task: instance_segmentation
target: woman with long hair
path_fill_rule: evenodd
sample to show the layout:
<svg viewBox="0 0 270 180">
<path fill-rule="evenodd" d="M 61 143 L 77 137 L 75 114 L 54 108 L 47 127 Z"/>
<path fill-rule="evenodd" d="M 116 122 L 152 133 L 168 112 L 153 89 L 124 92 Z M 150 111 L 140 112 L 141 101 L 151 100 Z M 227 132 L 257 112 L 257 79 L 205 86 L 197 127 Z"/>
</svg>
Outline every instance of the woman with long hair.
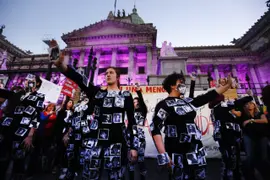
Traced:
<svg viewBox="0 0 270 180">
<path fill-rule="evenodd" d="M 55 174 L 58 168 L 59 167 L 63 167 L 65 162 L 64 161 L 64 155 L 66 147 L 64 144 L 64 142 L 62 141 L 65 134 L 63 132 L 67 131 L 64 129 L 68 128 L 69 120 L 73 113 L 74 100 L 69 99 L 65 101 L 60 110 L 57 114 L 57 119 L 54 128 L 54 143 L 55 141 L 57 151 L 56 152 L 54 164 L 53 174 Z"/>
<path fill-rule="evenodd" d="M 259 110 L 255 102 L 251 101 L 246 103 L 244 107 L 244 112 L 242 113 L 241 120 L 243 131 L 243 137 L 245 150 L 247 155 L 246 162 L 244 168 L 244 175 L 247 180 L 256 179 L 254 173 L 255 167 L 258 169 L 265 180 L 270 178 L 270 173 L 268 172 L 270 167 L 269 165 L 267 151 L 268 137 L 268 121 L 265 115 L 261 112 Z"/>
<path fill-rule="evenodd" d="M 121 91 L 119 88 L 120 71 L 114 67 L 107 68 L 106 73 L 106 77 L 107 86 L 101 89 L 100 87 L 95 86 L 90 83 L 88 86 L 83 83 L 83 77 L 72 68 L 64 64 L 64 56 L 62 53 L 60 57 L 55 63 L 56 67 L 58 67 L 64 75 L 78 84 L 82 91 L 84 91 L 90 102 L 93 107 L 93 112 L 87 112 L 88 107 L 85 105 L 77 107 L 77 111 L 85 110 L 83 116 L 79 115 L 77 117 L 73 117 L 71 125 L 73 129 L 81 129 L 81 150 L 80 152 L 81 156 L 80 161 L 83 166 L 83 177 L 93 179 L 101 179 L 101 174 L 104 169 L 108 171 L 109 179 L 122 179 L 125 167 L 128 162 L 127 154 L 129 146 L 131 148 L 129 157 L 132 162 L 136 160 L 137 156 L 138 140 L 137 134 L 133 133 L 134 127 L 136 130 L 136 123 L 134 117 L 134 108 L 132 94 L 128 91 Z M 126 128 L 124 122 L 125 115 L 127 115 L 128 121 L 128 128 L 131 133 L 129 137 L 127 137 Z M 67 152 L 72 149 L 74 149 L 74 144 L 69 144 L 67 148 Z M 72 153 L 67 153 L 68 158 L 72 158 L 74 154 Z M 66 171 L 61 173 L 63 174 L 67 172 Z"/>
<path fill-rule="evenodd" d="M 206 156 L 205 158 L 206 153 L 201 141 L 201 133 L 195 123 L 194 120 L 196 116 L 196 109 L 215 99 L 220 94 L 222 94 L 229 89 L 231 85 L 231 80 L 229 76 L 228 83 L 224 86 L 219 87 L 195 98 L 184 98 L 183 95 L 186 91 L 186 87 L 184 83 L 184 77 L 180 74 L 174 73 L 167 76 L 163 82 L 163 88 L 168 92 L 169 96 L 157 104 L 155 110 L 152 123 L 150 126 L 155 144 L 159 154 L 157 158 L 159 165 L 167 166 L 170 173 L 170 179 L 187 179 L 202 180 L 206 178 Z M 160 133 L 164 126 L 165 127 L 163 132 L 165 133 L 165 144 Z"/>
</svg>

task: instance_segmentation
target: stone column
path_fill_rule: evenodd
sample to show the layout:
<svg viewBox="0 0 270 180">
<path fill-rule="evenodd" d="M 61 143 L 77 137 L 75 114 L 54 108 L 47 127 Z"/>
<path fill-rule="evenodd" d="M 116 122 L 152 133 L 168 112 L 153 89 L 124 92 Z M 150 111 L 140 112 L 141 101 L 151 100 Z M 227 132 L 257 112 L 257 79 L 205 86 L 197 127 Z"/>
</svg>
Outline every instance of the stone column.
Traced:
<svg viewBox="0 0 270 180">
<path fill-rule="evenodd" d="M 153 66 L 152 62 L 153 58 L 152 53 L 152 46 L 147 46 L 147 75 L 148 75 L 152 74 Z"/>
<path fill-rule="evenodd" d="M 214 70 L 216 81 L 217 83 L 220 77 L 219 76 L 219 74 L 218 65 L 214 65 Z"/>
<path fill-rule="evenodd" d="M 134 76 L 134 53 L 135 47 L 131 46 L 130 48 L 129 46 L 129 54 L 128 69 L 128 77 L 132 79 L 133 81 L 135 77 Z"/>
<path fill-rule="evenodd" d="M 84 65 L 85 51 L 86 50 L 81 50 L 80 52 L 80 56 L 78 64 L 78 67 L 83 67 Z"/>
<path fill-rule="evenodd" d="M 197 75 L 198 75 L 202 74 L 201 73 L 200 65 L 196 65 L 196 69 L 197 73 L 196 71 Z"/>
<path fill-rule="evenodd" d="M 99 66 L 101 53 L 101 49 L 96 49 L 96 56 L 95 57 L 97 58 L 96 71 L 95 69 L 94 82 L 96 86 L 98 81 L 98 76 Z"/>
<path fill-rule="evenodd" d="M 249 69 L 253 83 L 254 83 L 254 87 L 256 88 L 256 91 L 257 93 L 260 88 L 259 81 L 257 75 L 255 71 L 254 66 L 253 64 L 249 64 Z"/>
<path fill-rule="evenodd" d="M 238 73 L 237 75 L 236 65 L 234 64 L 231 65 L 232 73 L 233 77 L 236 77 L 237 79 Z"/>
<path fill-rule="evenodd" d="M 112 51 L 112 56 L 111 65 L 112 67 L 116 67 L 116 63 L 117 53 L 117 48 L 113 48 Z"/>
<path fill-rule="evenodd" d="M 196 65 L 196 69 L 197 77 L 199 84 L 200 86 L 201 84 L 201 75 L 200 77 L 201 73 L 200 65 Z"/>
</svg>

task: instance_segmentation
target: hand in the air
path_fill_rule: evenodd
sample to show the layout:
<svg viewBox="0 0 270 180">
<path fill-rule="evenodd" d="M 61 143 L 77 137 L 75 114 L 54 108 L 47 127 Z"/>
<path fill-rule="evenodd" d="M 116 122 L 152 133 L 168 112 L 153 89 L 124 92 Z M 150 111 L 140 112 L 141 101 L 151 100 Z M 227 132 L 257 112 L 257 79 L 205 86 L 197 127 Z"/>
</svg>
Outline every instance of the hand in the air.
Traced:
<svg viewBox="0 0 270 180">
<path fill-rule="evenodd" d="M 141 89 L 139 84 L 137 83 L 135 83 L 135 87 L 136 91 L 140 91 Z"/>
</svg>

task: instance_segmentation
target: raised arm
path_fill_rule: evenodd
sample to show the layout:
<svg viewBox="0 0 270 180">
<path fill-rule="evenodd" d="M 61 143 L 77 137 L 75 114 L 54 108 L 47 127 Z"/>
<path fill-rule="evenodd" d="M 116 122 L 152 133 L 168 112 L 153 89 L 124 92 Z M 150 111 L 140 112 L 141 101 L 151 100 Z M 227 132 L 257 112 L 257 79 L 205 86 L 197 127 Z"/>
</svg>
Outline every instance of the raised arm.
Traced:
<svg viewBox="0 0 270 180">
<path fill-rule="evenodd" d="M 190 98 L 194 98 L 195 84 L 195 80 L 191 80 L 190 90 L 189 95 Z"/>
<path fill-rule="evenodd" d="M 218 96 L 219 95 L 223 94 L 224 93 L 230 88 L 232 83 L 231 77 L 229 74 L 227 84 L 223 86 L 221 86 L 202 95 L 198 96 L 195 98 L 194 99 L 194 100 L 190 103 L 196 107 L 199 107 L 204 105 L 208 103 L 209 102 L 214 101 Z"/>
<path fill-rule="evenodd" d="M 98 88 L 90 83 L 88 88 L 83 82 L 83 78 L 82 75 L 81 75 L 72 68 L 71 66 L 64 64 L 64 55 L 62 52 L 59 58 L 59 59 L 54 62 L 55 66 L 67 77 L 75 82 L 81 89 L 81 90 L 85 92 L 89 98 L 92 97 L 97 92 Z"/>
</svg>

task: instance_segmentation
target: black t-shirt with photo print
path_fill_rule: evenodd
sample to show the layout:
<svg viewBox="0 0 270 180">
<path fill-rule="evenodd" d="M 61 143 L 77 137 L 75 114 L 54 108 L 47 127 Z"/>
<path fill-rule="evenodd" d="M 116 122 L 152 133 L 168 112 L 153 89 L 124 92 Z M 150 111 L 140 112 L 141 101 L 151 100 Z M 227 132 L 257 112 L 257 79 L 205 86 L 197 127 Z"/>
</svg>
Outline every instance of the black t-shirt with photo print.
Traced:
<svg viewBox="0 0 270 180">
<path fill-rule="evenodd" d="M 79 117 L 78 112 L 76 112 L 76 107 L 73 115 L 72 122 L 77 118 L 80 123 L 86 119 L 91 115 L 91 120 L 87 121 L 90 124 L 86 125 L 83 123 L 86 127 L 81 128 L 82 138 L 83 144 L 78 146 L 83 146 L 83 148 L 91 149 L 92 147 L 102 148 L 102 152 L 108 152 L 103 149 L 107 148 L 114 147 L 113 145 L 117 144 L 121 144 L 120 149 L 121 154 L 119 159 L 123 163 L 127 163 L 127 157 L 128 141 L 131 149 L 138 149 L 138 144 L 134 143 L 138 138 L 132 132 L 129 137 L 128 138 L 126 134 L 125 120 L 128 120 L 128 128 L 131 133 L 132 131 L 132 127 L 136 124 L 134 117 L 134 108 L 132 94 L 128 91 L 109 91 L 106 89 L 102 89 L 98 87 L 91 84 L 87 87 L 83 80 L 83 77 L 72 68 L 68 65 L 68 70 L 64 73 L 68 78 L 72 80 L 77 84 L 90 100 L 91 107 L 88 108 L 84 113 L 83 117 Z M 109 158 L 116 160 L 118 156 L 113 156 L 109 153 Z M 105 155 L 104 153 L 99 156 L 99 158 L 104 160 Z M 89 146 L 92 142 L 96 142 L 91 147 Z M 75 130 L 74 134 L 79 131 Z M 74 126 L 70 126 L 73 128 L 74 130 Z M 74 125 L 77 123 L 72 123 Z"/>
<path fill-rule="evenodd" d="M 161 135 L 162 129 L 165 134 L 165 148 L 169 155 L 172 156 L 172 153 L 177 153 L 183 156 L 183 161 L 184 166 L 188 166 L 188 157 L 192 155 L 187 156 L 187 153 L 195 153 L 191 156 L 197 156 L 199 152 L 203 150 L 203 146 L 200 139 L 201 137 L 201 133 L 195 123 L 194 120 L 196 116 L 196 112 L 197 108 L 206 104 L 216 98 L 219 94 L 214 90 L 208 92 L 193 99 L 191 98 L 182 98 L 168 97 L 157 104 L 155 110 L 152 123 L 150 126 L 153 136 L 157 135 Z"/>
<path fill-rule="evenodd" d="M 3 117 L 2 123 L 0 125 L 0 134 L 4 134 L 4 136 L 8 136 L 9 140 L 21 141 L 27 136 L 31 128 L 33 128 L 37 129 L 40 123 L 40 113 L 43 109 L 43 104 L 45 97 L 45 95 L 37 92 L 33 92 L 31 93 L 27 93 L 23 96 L 21 97 L 19 102 L 15 108 L 14 109 L 13 113 L 11 113 L 7 116 Z"/>
</svg>

